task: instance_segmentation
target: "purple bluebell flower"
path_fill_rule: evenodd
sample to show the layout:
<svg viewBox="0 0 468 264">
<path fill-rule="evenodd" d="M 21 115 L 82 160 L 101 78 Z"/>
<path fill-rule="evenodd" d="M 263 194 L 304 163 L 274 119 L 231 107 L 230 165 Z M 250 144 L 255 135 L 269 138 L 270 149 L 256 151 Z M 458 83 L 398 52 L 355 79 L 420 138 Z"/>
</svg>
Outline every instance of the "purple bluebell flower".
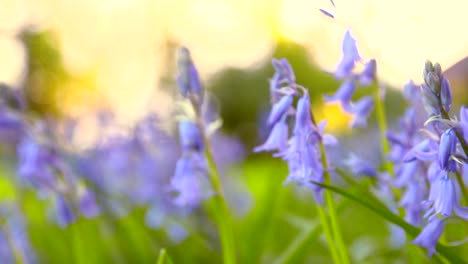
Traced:
<svg viewBox="0 0 468 264">
<path fill-rule="evenodd" d="M 441 135 L 439 151 L 439 155 L 438 160 L 439 158 L 439 164 L 442 169 L 450 171 L 454 171 L 456 170 L 456 166 L 455 162 L 452 158 L 451 160 L 451 155 L 455 154 L 457 141 L 457 137 L 455 133 L 455 129 L 451 128 L 447 130 Z"/>
<path fill-rule="evenodd" d="M 375 165 L 370 162 L 360 158 L 357 156 L 353 154 L 351 154 L 347 160 L 346 159 L 345 163 L 350 169 L 353 175 L 356 176 L 364 175 L 366 176 L 375 177 L 377 174 L 377 170 Z"/>
<path fill-rule="evenodd" d="M 413 103 L 420 99 L 420 97 L 419 97 L 421 94 L 420 86 L 416 85 L 411 79 L 409 82 L 404 85 L 403 94 L 406 100 Z"/>
<path fill-rule="evenodd" d="M 431 207 L 426 212 L 425 217 L 433 218 L 440 214 L 444 216 L 450 216 L 453 214 L 466 220 L 468 220 L 468 208 L 459 205 L 455 184 L 450 176 L 447 171 L 439 170 L 436 174 L 431 181 L 430 191 L 428 199 L 425 203 Z"/>
<path fill-rule="evenodd" d="M 268 138 L 265 143 L 255 148 L 254 147 L 254 152 L 269 151 L 277 150 L 281 152 L 282 151 L 287 147 L 288 135 L 288 126 L 286 122 L 287 121 L 279 121 L 274 125 L 272 130 Z"/>
<path fill-rule="evenodd" d="M 436 251 L 436 246 L 438 241 L 444 230 L 444 219 L 433 218 L 425 227 L 421 232 L 411 243 L 418 245 L 427 249 L 429 256 L 432 256 Z"/>
<path fill-rule="evenodd" d="M 276 74 L 278 75 L 279 81 L 281 83 L 285 82 L 287 84 L 291 86 L 295 84 L 295 80 L 296 80 L 294 72 L 291 66 L 288 61 L 284 58 L 280 59 L 273 59 L 272 62 L 273 66 L 275 69 Z"/>
<path fill-rule="evenodd" d="M 404 161 L 407 162 L 417 159 L 423 161 L 432 161 L 438 158 L 438 152 L 436 144 L 430 139 L 425 139 L 416 145 L 411 149 L 407 152 L 407 153 L 403 158 Z"/>
<path fill-rule="evenodd" d="M 354 114 L 354 115 L 351 122 L 351 127 L 356 128 L 354 127 L 358 127 L 362 128 L 367 126 L 367 120 L 370 114 L 374 107 L 374 99 L 370 96 L 365 96 L 353 104 L 347 107 L 347 112 Z"/>
<path fill-rule="evenodd" d="M 441 86 L 441 95 L 440 93 L 441 101 L 441 105 L 445 112 L 449 113 L 451 109 L 452 103 L 452 96 L 450 84 L 448 80 L 444 77 L 442 75 Z"/>
<path fill-rule="evenodd" d="M 372 84 L 376 79 L 377 68 L 377 64 L 375 59 L 371 59 L 370 61 L 365 64 L 365 67 L 363 71 L 359 76 L 358 78 L 361 85 L 364 86 L 368 86 Z"/>
<path fill-rule="evenodd" d="M 460 120 L 459 125 L 461 129 L 465 142 L 468 142 L 468 109 L 466 106 L 462 105 L 460 109 Z"/>
<path fill-rule="evenodd" d="M 27 224 L 21 212 L 16 205 L 12 205 L 12 204 L 4 202 L 0 204 L 0 219 L 1 223 L 0 228 L 0 262 L 7 264 L 19 263 L 30 264 L 37 263 L 37 259 L 36 254 L 30 242 L 28 235 Z"/>
<path fill-rule="evenodd" d="M 87 189 L 85 190 L 83 190 L 83 191 L 79 198 L 78 205 L 81 213 L 87 218 L 92 218 L 98 215 L 99 215 L 100 211 L 99 207 L 98 207 L 95 195 L 91 190 Z"/>
<path fill-rule="evenodd" d="M 352 74 L 355 64 L 355 63 L 361 59 L 356 45 L 356 41 L 351 35 L 349 29 L 345 34 L 342 44 L 342 50 L 343 54 L 340 62 L 336 68 L 335 75 L 338 79 L 342 79 Z"/>
<path fill-rule="evenodd" d="M 171 187 L 177 194 L 177 195 L 174 201 L 177 206 L 197 207 L 200 203 L 203 200 L 210 197 L 213 193 L 210 189 L 207 179 L 207 167 L 204 157 L 200 154 L 193 152 L 194 153 L 185 154 L 177 163 L 175 173 L 171 181 Z"/>
<path fill-rule="evenodd" d="M 17 172 L 19 177 L 26 182 L 31 183 L 39 188 L 50 191 L 55 184 L 55 179 L 56 177 L 51 166 L 52 161 L 54 158 L 54 153 L 47 147 L 38 143 L 30 136 L 25 136 L 19 144 L 17 148 L 19 162 Z"/>
<path fill-rule="evenodd" d="M 187 120 L 183 120 L 179 122 L 179 133 L 180 143 L 183 149 L 192 150 L 190 149 L 201 151 L 203 150 L 203 140 L 199 127 L 193 122 Z"/>
<path fill-rule="evenodd" d="M 325 101 L 328 102 L 332 102 L 339 101 L 344 109 L 348 109 L 348 108 L 351 104 L 352 97 L 356 89 L 356 86 L 354 81 L 350 80 L 343 82 L 335 94 L 331 96 L 325 96 Z"/>
<path fill-rule="evenodd" d="M 418 180 L 413 180 L 406 185 L 407 187 L 401 199 L 399 204 L 405 209 L 405 220 L 409 223 L 415 226 L 419 226 L 421 223 L 423 218 L 422 217 L 423 208 L 421 205 L 427 192 L 424 181 Z"/>
<path fill-rule="evenodd" d="M 65 197 L 61 195 L 57 195 L 55 200 L 56 204 L 57 224 L 63 228 L 76 221 L 76 215 L 71 204 L 67 201 Z"/>
<path fill-rule="evenodd" d="M 268 118 L 268 124 L 271 125 L 275 124 L 277 122 L 284 117 L 287 112 L 291 107 L 293 100 L 293 96 L 291 95 L 287 95 L 283 97 L 278 101 L 278 102 L 273 105 L 272 109 Z"/>
<path fill-rule="evenodd" d="M 254 149 L 254 151 L 265 151 L 278 150 L 278 152 L 273 154 L 274 157 L 280 157 L 287 162 L 289 171 L 288 177 L 285 181 L 286 184 L 293 182 L 310 189 L 313 191 L 317 203 L 322 204 L 323 200 L 323 188 L 312 182 L 323 182 L 324 176 L 324 169 L 322 164 L 319 148 L 319 144 L 336 144 L 338 140 L 330 135 L 323 135 L 326 122 L 322 122 L 317 125 L 311 113 L 310 98 L 307 90 L 302 86 L 295 84 L 294 74 L 291 67 L 284 58 L 283 60 L 273 60 L 275 71 L 275 86 L 272 91 L 271 85 L 269 90 L 283 95 L 279 100 L 273 100 L 273 106 L 268 123 L 273 126 L 272 132 L 266 142 L 262 145 Z M 291 137 L 288 141 L 289 127 L 285 119 L 290 117 L 294 119 L 294 124 Z M 296 106 L 293 105 L 294 97 L 299 97 Z M 293 111 L 295 107 L 295 115 L 293 116 Z M 279 83 L 286 85 L 282 87 Z"/>
<path fill-rule="evenodd" d="M 194 99 L 200 104 L 202 102 L 203 92 L 197 69 L 196 68 L 192 60 L 190 52 L 187 48 L 183 47 L 179 49 L 178 67 L 179 73 L 177 79 L 177 83 L 180 91 L 183 96 L 187 98 L 192 96 L 197 98 Z"/>
</svg>

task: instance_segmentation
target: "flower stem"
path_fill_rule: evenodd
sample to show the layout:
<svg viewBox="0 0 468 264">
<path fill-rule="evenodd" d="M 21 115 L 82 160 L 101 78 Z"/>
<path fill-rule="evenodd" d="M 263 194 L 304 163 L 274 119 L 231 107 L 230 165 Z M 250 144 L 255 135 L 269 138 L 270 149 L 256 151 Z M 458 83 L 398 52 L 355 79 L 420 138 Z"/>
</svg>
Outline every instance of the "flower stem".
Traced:
<svg viewBox="0 0 468 264">
<path fill-rule="evenodd" d="M 341 261 L 340 254 L 339 254 L 335 244 L 332 229 L 329 222 L 328 221 L 326 213 L 323 207 L 319 205 L 318 204 L 317 209 L 317 210 L 320 220 L 327 242 L 329 246 L 330 252 L 334 263 L 337 264 L 343 263 Z"/>
<path fill-rule="evenodd" d="M 233 228 L 229 211 L 225 198 L 220 179 L 220 175 L 215 163 L 210 143 L 204 132 L 205 130 L 205 126 L 203 121 L 200 117 L 198 120 L 198 125 L 202 133 L 205 149 L 204 154 L 208 164 L 208 173 L 210 182 L 215 193 L 213 200 L 213 213 L 218 226 L 223 253 L 224 264 L 234 264 L 237 262 Z"/>
<path fill-rule="evenodd" d="M 329 191 L 325 191 L 326 202 L 329 210 L 330 219 L 331 221 L 331 225 L 338 249 L 338 252 L 340 257 L 341 263 L 345 264 L 349 264 L 350 260 L 346 245 L 344 242 L 340 227 L 338 221 L 338 217 L 336 207 L 333 196 L 333 193 Z M 323 142 L 320 142 L 320 148 L 322 164 L 324 171 L 324 182 L 329 185 L 331 184 L 329 171 L 328 170 L 328 164 L 324 146 Z"/>
</svg>

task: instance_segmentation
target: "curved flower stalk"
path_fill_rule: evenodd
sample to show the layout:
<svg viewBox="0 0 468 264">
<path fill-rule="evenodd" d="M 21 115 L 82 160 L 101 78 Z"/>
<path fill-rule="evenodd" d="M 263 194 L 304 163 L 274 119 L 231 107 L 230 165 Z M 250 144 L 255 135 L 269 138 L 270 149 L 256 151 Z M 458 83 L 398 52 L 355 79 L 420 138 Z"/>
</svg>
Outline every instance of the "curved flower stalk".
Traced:
<svg viewBox="0 0 468 264">
<path fill-rule="evenodd" d="M 270 134 L 264 144 L 255 148 L 254 152 L 267 151 L 276 151 L 273 156 L 282 158 L 288 163 L 289 173 L 285 183 L 294 182 L 311 190 L 314 194 L 315 199 L 318 204 L 318 212 L 329 244 L 332 257 L 335 263 L 349 263 L 349 257 L 341 235 L 340 229 L 337 222 L 337 217 L 333 197 L 330 192 L 326 192 L 326 203 L 330 212 L 330 216 L 327 215 L 322 207 L 324 203 L 323 188 L 314 183 L 329 183 L 328 165 L 324 148 L 324 144 L 336 144 L 337 140 L 333 136 L 324 134 L 326 122 L 316 123 L 311 111 L 310 98 L 307 89 L 297 84 L 292 68 L 286 59 L 273 60 L 275 73 L 270 84 L 270 94 L 273 105 L 268 118 L 268 124 L 271 128 Z M 288 120 L 295 125 L 290 128 Z M 331 221 L 331 227 L 328 222 Z"/>
</svg>

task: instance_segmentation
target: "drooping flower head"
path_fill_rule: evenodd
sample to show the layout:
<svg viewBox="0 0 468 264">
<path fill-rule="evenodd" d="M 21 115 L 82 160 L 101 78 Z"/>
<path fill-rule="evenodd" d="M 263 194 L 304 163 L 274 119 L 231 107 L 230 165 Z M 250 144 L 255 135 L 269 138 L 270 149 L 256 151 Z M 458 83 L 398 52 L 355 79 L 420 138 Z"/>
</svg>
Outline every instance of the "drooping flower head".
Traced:
<svg viewBox="0 0 468 264">
<path fill-rule="evenodd" d="M 295 182 L 312 190 L 318 203 L 322 204 L 322 188 L 311 182 L 323 182 L 323 174 L 324 170 L 320 157 L 319 144 L 322 142 L 337 142 L 331 137 L 323 134 L 325 123 L 317 125 L 311 114 L 310 98 L 307 90 L 301 86 L 296 84 L 292 68 L 285 59 L 272 61 L 276 71 L 274 76 L 280 76 L 273 78 L 284 81 L 278 83 L 274 89 L 269 88 L 275 99 L 268 120 L 268 125 L 272 127 L 270 134 L 265 143 L 255 148 L 254 152 L 265 151 L 277 151 L 273 156 L 280 157 L 288 163 L 289 173 L 285 183 Z M 291 123 L 295 123 L 293 127 L 288 126 Z M 294 122 L 287 122 L 292 119 Z M 296 104 L 293 103 L 297 100 Z"/>
</svg>

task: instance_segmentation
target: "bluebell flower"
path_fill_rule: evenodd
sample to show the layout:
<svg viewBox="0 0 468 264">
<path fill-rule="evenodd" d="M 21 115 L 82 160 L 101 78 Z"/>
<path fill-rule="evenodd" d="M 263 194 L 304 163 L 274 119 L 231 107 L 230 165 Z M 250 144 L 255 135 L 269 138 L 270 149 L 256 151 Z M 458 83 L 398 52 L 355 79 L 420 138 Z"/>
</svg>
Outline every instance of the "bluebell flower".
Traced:
<svg viewBox="0 0 468 264">
<path fill-rule="evenodd" d="M 96 200 L 94 192 L 88 189 L 86 189 L 81 193 L 79 198 L 78 205 L 81 213 L 87 218 L 92 218 L 100 214 L 100 210 Z"/>
<path fill-rule="evenodd" d="M 291 86 L 295 84 L 295 80 L 296 80 L 294 72 L 291 66 L 288 61 L 284 58 L 280 59 L 273 59 L 272 62 L 273 66 L 275 69 L 275 75 L 277 75 L 280 83 L 285 83 Z"/>
<path fill-rule="evenodd" d="M 465 141 L 466 142 L 468 142 L 468 108 L 465 107 L 467 106 L 462 105 L 460 108 L 460 112 L 459 117 L 460 115 L 460 120 L 458 124 L 459 128 L 460 131 L 461 129 L 461 134 L 462 134 Z"/>
<path fill-rule="evenodd" d="M 346 108 L 347 112 L 352 113 L 353 115 L 351 123 L 351 127 L 354 127 L 352 128 L 358 127 L 362 128 L 367 126 L 367 120 L 371 113 L 374 107 L 374 99 L 370 96 L 365 96 L 353 104 L 349 106 Z"/>
<path fill-rule="evenodd" d="M 284 117 L 287 112 L 291 107 L 293 100 L 293 96 L 291 95 L 286 95 L 281 98 L 278 102 L 273 105 L 272 109 L 268 118 L 268 124 L 271 125 L 275 124 L 277 122 Z"/>
<path fill-rule="evenodd" d="M 352 97 L 356 89 L 356 86 L 354 81 L 350 80 L 343 82 L 335 94 L 331 96 L 325 96 L 325 101 L 328 102 L 332 102 L 339 101 L 344 109 L 348 109 L 351 104 Z"/>
<path fill-rule="evenodd" d="M 454 154 L 455 154 L 457 142 L 457 135 L 456 137 L 455 129 L 451 128 L 447 130 L 441 135 L 439 151 L 438 156 L 439 154 L 439 164 L 442 169 L 450 171 L 454 171 L 456 170 L 456 166 L 455 161 L 450 157 Z"/>
<path fill-rule="evenodd" d="M 370 61 L 366 63 L 363 71 L 359 76 L 358 78 L 361 85 L 364 86 L 368 86 L 375 82 L 376 78 L 377 68 L 377 64 L 375 59 L 371 59 Z"/>
<path fill-rule="evenodd" d="M 200 204 L 202 200 L 208 198 L 212 195 L 212 191 L 210 191 L 209 184 L 207 181 L 207 167 L 204 157 L 200 154 L 194 152 L 182 156 L 177 163 L 175 173 L 171 180 L 171 187 L 176 193 L 175 204 L 179 206 L 196 207 Z"/>
<path fill-rule="evenodd" d="M 254 152 L 269 151 L 277 150 L 281 152 L 282 151 L 284 151 L 287 146 L 288 136 L 288 129 L 289 129 L 287 124 L 286 121 L 279 121 L 274 125 L 272 130 L 268 138 L 265 143 L 255 148 L 254 147 Z"/>
<path fill-rule="evenodd" d="M 413 180 L 406 185 L 407 187 L 401 199 L 399 204 L 405 209 L 405 220 L 409 223 L 415 226 L 419 226 L 421 223 L 423 218 L 422 217 L 423 208 L 421 205 L 427 192 L 425 185 L 425 183 L 420 180 Z"/>
<path fill-rule="evenodd" d="M 64 196 L 59 194 L 60 195 L 56 195 L 55 204 L 56 202 L 56 207 L 57 221 L 58 225 L 62 227 L 63 228 L 76 221 L 76 217 L 77 218 L 72 206 L 69 201 L 68 202 Z"/>
<path fill-rule="evenodd" d="M 355 63 L 361 59 L 356 45 L 356 41 L 351 35 L 349 29 L 345 34 L 342 44 L 342 57 L 340 62 L 336 68 L 335 75 L 338 79 L 342 79 L 352 74 L 355 64 Z"/>
<path fill-rule="evenodd" d="M 16 207 L 18 206 L 4 202 L 0 204 L 0 219 L 1 223 L 0 230 L 0 262 L 7 264 L 19 263 L 30 264 L 37 263 L 37 257 L 29 238 L 28 235 L 27 225 L 21 211 Z"/>
<path fill-rule="evenodd" d="M 452 97 L 451 88 L 449 82 L 446 78 L 442 76 L 441 84 L 441 95 L 440 93 L 441 101 L 441 105 L 445 112 L 449 113 L 451 109 L 452 103 Z"/>
<path fill-rule="evenodd" d="M 293 182 L 312 190 L 317 203 L 322 204 L 323 200 L 323 188 L 312 182 L 323 182 L 324 176 L 324 169 L 321 160 L 319 148 L 320 143 L 333 145 L 337 143 L 336 138 L 323 133 L 326 123 L 322 122 L 317 125 L 313 119 L 311 112 L 310 98 L 307 90 L 303 87 L 295 83 L 295 78 L 290 65 L 285 59 L 272 61 L 276 71 L 272 83 L 274 82 L 274 89 L 270 85 L 270 91 L 274 94 L 281 95 L 281 97 L 277 96 L 272 102 L 273 105 L 268 122 L 273 128 L 266 142 L 262 145 L 254 149 L 255 152 L 277 150 L 273 155 L 275 157 L 280 157 L 287 162 L 289 171 L 285 184 Z M 286 119 L 290 117 L 294 120 L 294 124 L 291 137 L 288 139 L 290 128 Z M 299 97 L 294 108 L 294 97 Z M 295 111 L 295 115 L 291 114 Z"/>
<path fill-rule="evenodd" d="M 418 245 L 427 249 L 429 256 L 432 256 L 436 251 L 436 246 L 438 241 L 444 230 L 444 219 L 434 218 L 430 220 L 423 230 L 422 229 L 421 233 L 410 243 Z"/>
<path fill-rule="evenodd" d="M 188 98 L 193 96 L 198 103 L 202 102 L 203 92 L 197 69 L 196 68 L 192 60 L 190 52 L 187 48 L 183 47 L 178 50 L 179 51 L 178 58 L 178 65 L 179 73 L 177 77 L 177 82 L 180 92 L 184 97 Z"/>
<path fill-rule="evenodd" d="M 405 162 L 399 166 L 396 172 L 396 176 L 395 185 L 397 187 L 402 187 L 406 185 L 416 178 L 417 178 L 419 172 L 421 168 L 419 167 L 421 166 L 420 161 L 416 160 L 412 160 L 414 161 Z"/>
<path fill-rule="evenodd" d="M 426 211 L 425 217 L 433 218 L 440 214 L 444 216 L 450 216 L 453 214 L 466 220 L 468 220 L 468 208 L 459 205 L 455 184 L 450 176 L 447 171 L 439 170 L 433 174 L 437 174 L 431 179 L 430 186 L 430 192 L 426 204 L 430 206 L 429 210 Z"/>
<path fill-rule="evenodd" d="M 51 190 L 56 183 L 56 177 L 51 165 L 55 155 L 52 150 L 37 142 L 30 136 L 25 136 L 18 145 L 17 150 L 18 159 L 19 159 L 17 171 L 19 177 L 24 181 L 44 190 Z"/>
<path fill-rule="evenodd" d="M 179 133 L 180 143 L 183 149 L 191 150 L 191 149 L 199 151 L 202 151 L 204 148 L 202 135 L 198 126 L 193 122 L 186 120 L 181 120 L 179 123 Z"/>
<path fill-rule="evenodd" d="M 367 176 L 374 177 L 377 175 L 377 169 L 375 165 L 370 162 L 360 158 L 357 156 L 353 154 L 351 154 L 347 160 L 346 159 L 345 164 L 349 167 L 351 171 L 354 176 L 359 176 L 363 175 Z"/>
<path fill-rule="evenodd" d="M 425 139 L 416 145 L 406 153 L 406 154 L 403 158 L 404 161 L 407 162 L 417 159 L 423 161 L 432 161 L 438 158 L 438 147 L 434 141 L 430 139 Z"/>
</svg>

